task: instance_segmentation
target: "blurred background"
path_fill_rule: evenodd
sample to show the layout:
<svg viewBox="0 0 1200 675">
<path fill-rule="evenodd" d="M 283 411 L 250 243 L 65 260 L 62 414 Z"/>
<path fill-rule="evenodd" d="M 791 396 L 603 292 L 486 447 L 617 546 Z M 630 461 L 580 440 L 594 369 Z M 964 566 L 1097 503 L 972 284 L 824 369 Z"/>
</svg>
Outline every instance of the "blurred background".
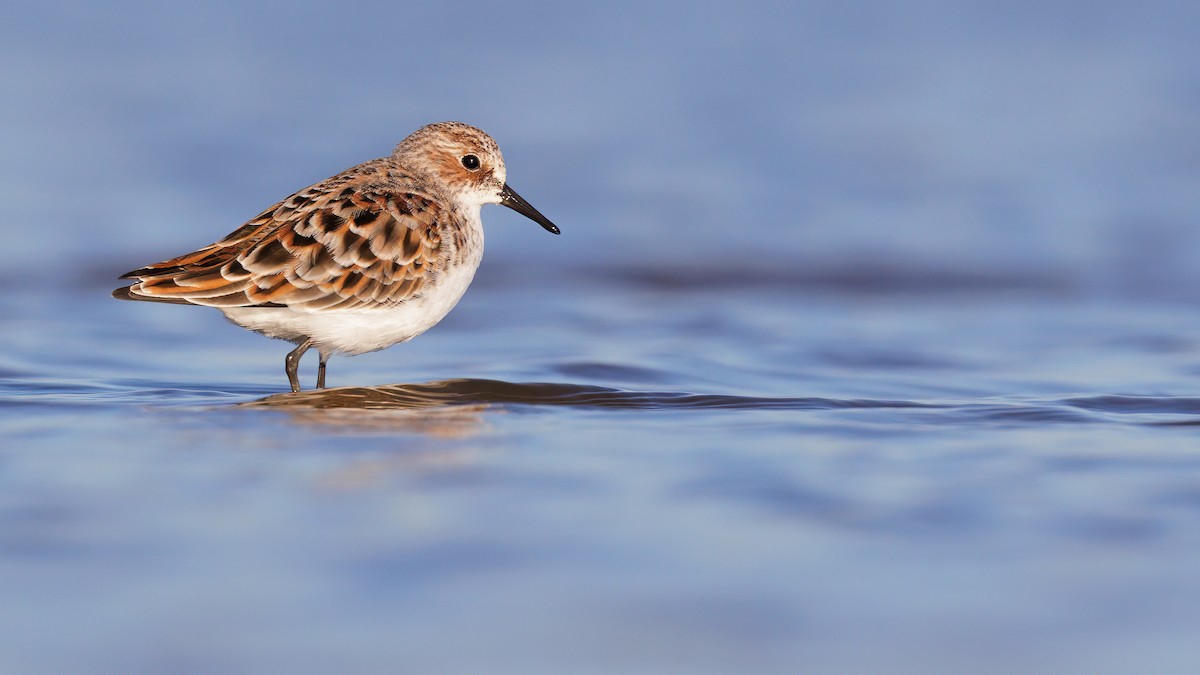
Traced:
<svg viewBox="0 0 1200 675">
<path fill-rule="evenodd" d="M 4 204 L 0 313 L 0 672 L 641 672 L 1196 672 L 1200 557 L 1200 385 L 1200 4 L 1168 1 L 492 3 L 8 2 L 0 10 L 0 199 Z M 513 187 L 564 230 L 555 238 L 506 208 L 484 209 L 489 248 L 476 282 L 444 324 L 406 346 L 330 364 L 331 385 L 396 385 L 366 390 L 384 411 L 309 396 L 282 400 L 284 346 L 227 325 L 215 311 L 111 301 L 119 273 L 209 244 L 292 191 L 380 155 L 422 124 L 450 119 L 476 124 L 499 140 Z"/>
<path fill-rule="evenodd" d="M 430 120 L 461 119 L 493 133 L 506 153 L 513 184 L 572 233 L 552 246 L 536 240 L 514 213 L 491 213 L 490 261 L 498 267 L 514 259 L 540 268 L 684 267 L 721 263 L 745 269 L 853 274 L 942 272 L 1118 293 L 1194 294 L 1198 273 L 1195 189 L 1200 180 L 1200 49 L 1195 40 L 1199 12 L 1185 2 L 648 3 L 595 6 L 359 3 L 337 9 L 310 3 L 221 3 L 176 7 L 119 1 L 114 3 L 12 3 L 4 11 L 3 195 L 11 213 L 3 267 L 24 277 L 51 256 L 77 269 L 119 270 L 204 244 L 232 229 L 273 201 L 355 163 L 386 154 L 405 135 Z"/>
</svg>

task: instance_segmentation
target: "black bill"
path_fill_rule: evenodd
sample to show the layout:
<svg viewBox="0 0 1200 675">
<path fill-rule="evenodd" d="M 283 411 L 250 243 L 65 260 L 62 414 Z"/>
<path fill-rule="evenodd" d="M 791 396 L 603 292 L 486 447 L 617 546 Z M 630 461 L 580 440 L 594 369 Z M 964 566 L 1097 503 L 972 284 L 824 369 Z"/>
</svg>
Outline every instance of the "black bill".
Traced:
<svg viewBox="0 0 1200 675">
<path fill-rule="evenodd" d="M 501 198 L 501 204 L 529 218 L 537 223 L 550 233 L 556 234 L 560 234 L 560 229 L 513 190 L 510 186 L 505 185 L 500 194 Z"/>
</svg>

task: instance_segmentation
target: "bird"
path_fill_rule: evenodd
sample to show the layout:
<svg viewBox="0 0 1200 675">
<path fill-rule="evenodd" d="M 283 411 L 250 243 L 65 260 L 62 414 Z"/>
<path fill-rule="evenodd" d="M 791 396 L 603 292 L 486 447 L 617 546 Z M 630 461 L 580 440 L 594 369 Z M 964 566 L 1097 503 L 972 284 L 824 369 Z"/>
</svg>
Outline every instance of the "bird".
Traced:
<svg viewBox="0 0 1200 675">
<path fill-rule="evenodd" d="M 459 121 L 424 125 L 399 143 L 390 155 L 359 164 L 301 190 L 271 206 L 223 238 L 193 252 L 133 270 L 119 277 L 132 281 L 111 294 L 118 299 L 216 307 L 237 326 L 297 345 L 285 358 L 285 370 L 292 392 L 301 391 L 297 369 L 304 354 L 314 347 L 319 353 L 316 388 L 325 388 L 326 363 L 333 354 L 359 355 L 408 341 L 440 322 L 462 297 L 481 262 L 485 239 L 480 216 L 483 204 L 501 204 L 529 218 L 554 235 L 561 230 L 508 185 L 504 160 L 496 141 L 484 131 Z"/>
</svg>

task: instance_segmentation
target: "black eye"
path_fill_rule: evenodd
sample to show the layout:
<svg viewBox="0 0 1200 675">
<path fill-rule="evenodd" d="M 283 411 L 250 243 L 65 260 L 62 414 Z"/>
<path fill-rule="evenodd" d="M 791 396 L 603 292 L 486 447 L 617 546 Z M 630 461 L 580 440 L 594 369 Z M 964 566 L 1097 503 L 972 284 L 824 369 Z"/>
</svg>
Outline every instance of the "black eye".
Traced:
<svg viewBox="0 0 1200 675">
<path fill-rule="evenodd" d="M 480 161 L 478 157 L 469 153 L 461 158 L 461 162 L 464 167 L 469 170 L 474 171 L 480 169 Z"/>
</svg>

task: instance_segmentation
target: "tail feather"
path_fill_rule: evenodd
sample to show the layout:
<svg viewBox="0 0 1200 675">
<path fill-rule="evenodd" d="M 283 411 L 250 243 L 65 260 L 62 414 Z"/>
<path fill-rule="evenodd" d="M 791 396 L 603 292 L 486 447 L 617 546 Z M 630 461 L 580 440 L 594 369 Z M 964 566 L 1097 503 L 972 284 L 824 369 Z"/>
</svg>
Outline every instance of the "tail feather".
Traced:
<svg viewBox="0 0 1200 675">
<path fill-rule="evenodd" d="M 182 298 L 166 297 L 155 297 L 138 294 L 132 290 L 132 286 L 126 286 L 112 291 L 112 297 L 122 300 L 156 302 L 172 304 L 183 304 L 187 305 L 196 304 Z"/>
</svg>

